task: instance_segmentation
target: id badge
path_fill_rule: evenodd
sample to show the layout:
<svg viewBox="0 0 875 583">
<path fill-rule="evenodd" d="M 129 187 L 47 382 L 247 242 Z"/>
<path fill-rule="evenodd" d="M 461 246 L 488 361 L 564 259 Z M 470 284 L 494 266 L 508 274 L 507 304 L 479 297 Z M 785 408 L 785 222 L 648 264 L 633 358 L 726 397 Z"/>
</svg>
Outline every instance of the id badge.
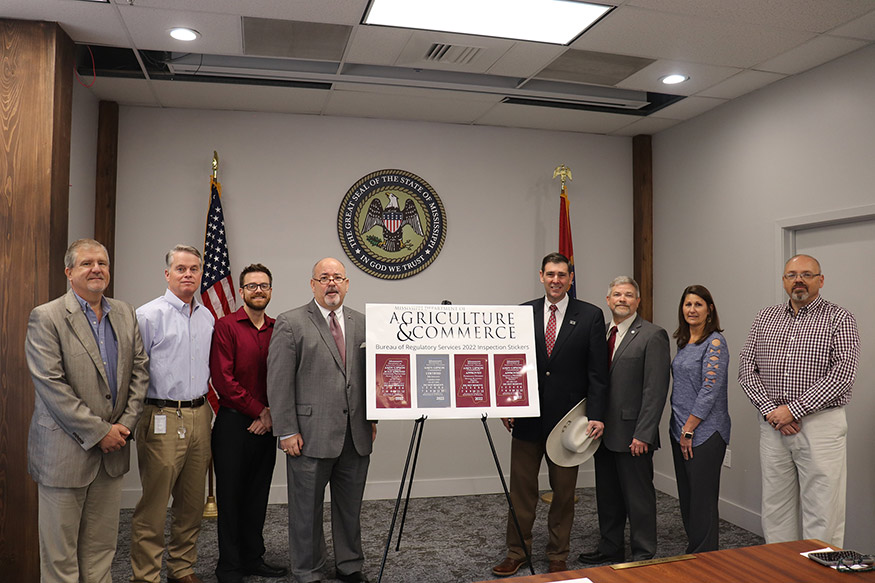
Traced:
<svg viewBox="0 0 875 583">
<path fill-rule="evenodd" d="M 159 435 L 166 434 L 167 428 L 167 420 L 166 415 L 162 414 L 154 415 L 154 434 Z"/>
</svg>

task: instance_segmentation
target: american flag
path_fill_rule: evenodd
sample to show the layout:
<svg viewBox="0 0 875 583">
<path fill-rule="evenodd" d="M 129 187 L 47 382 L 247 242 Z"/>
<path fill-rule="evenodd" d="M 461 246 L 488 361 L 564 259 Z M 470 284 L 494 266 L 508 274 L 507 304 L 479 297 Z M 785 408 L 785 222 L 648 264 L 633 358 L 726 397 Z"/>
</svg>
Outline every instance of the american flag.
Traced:
<svg viewBox="0 0 875 583">
<path fill-rule="evenodd" d="M 221 203 L 221 185 L 215 178 L 211 178 L 211 193 L 210 204 L 206 220 L 206 227 L 204 247 L 204 271 L 202 279 L 201 292 L 202 302 L 217 319 L 236 311 L 236 303 L 225 229 L 224 215 Z M 219 410 L 218 396 L 211 383 L 207 396 L 214 413 Z"/>
<path fill-rule="evenodd" d="M 210 204 L 207 216 L 204 249 L 204 270 L 201 289 L 202 301 L 217 319 L 236 311 L 236 303 L 233 280 L 231 275 L 229 255 L 225 230 L 225 224 L 221 201 L 221 185 L 215 179 L 211 179 L 211 195 Z"/>
</svg>

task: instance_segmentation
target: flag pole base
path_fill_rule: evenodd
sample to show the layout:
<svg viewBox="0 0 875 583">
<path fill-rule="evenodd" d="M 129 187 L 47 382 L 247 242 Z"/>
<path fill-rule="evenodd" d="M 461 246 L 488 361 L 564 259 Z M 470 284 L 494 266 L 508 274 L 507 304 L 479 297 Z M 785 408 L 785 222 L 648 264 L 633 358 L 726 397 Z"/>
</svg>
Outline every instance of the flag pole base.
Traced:
<svg viewBox="0 0 875 583">
<path fill-rule="evenodd" d="M 208 497 L 204 507 L 203 518 L 217 518 L 218 514 L 218 510 L 216 500 L 214 496 L 210 495 Z"/>
</svg>

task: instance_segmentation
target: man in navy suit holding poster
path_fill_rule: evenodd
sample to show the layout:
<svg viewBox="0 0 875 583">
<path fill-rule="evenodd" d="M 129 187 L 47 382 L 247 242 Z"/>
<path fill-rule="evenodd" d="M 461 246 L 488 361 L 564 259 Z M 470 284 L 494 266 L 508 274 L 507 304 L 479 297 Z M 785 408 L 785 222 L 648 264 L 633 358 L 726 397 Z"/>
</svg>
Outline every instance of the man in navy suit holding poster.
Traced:
<svg viewBox="0 0 875 583">
<path fill-rule="evenodd" d="M 606 402 L 608 355 L 603 310 L 589 303 L 570 298 L 568 292 L 573 280 L 568 258 L 558 252 L 544 256 L 539 274 L 546 296 L 523 304 L 533 306 L 540 403 L 540 418 L 503 419 L 506 429 L 512 431 L 510 497 L 518 517 L 526 547 L 531 550 L 532 530 L 538 497 L 538 475 L 542 459 L 546 456 L 547 437 L 556 424 L 582 399 L 587 398 L 588 434 L 593 438 L 601 437 L 604 427 L 602 420 Z M 548 516 L 549 537 L 546 550 L 550 572 L 567 571 L 566 561 L 569 551 L 578 467 L 564 467 L 557 465 L 547 457 L 550 485 L 554 493 Z M 509 515 L 507 530 L 507 557 L 492 569 L 496 576 L 511 576 L 526 564 L 526 554 L 513 521 Z"/>
</svg>

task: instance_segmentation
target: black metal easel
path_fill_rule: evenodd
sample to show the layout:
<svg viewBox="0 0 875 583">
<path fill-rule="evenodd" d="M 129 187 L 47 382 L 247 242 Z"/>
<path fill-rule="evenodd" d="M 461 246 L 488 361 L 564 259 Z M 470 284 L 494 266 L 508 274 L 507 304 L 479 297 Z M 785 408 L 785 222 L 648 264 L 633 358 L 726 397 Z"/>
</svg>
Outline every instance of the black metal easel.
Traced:
<svg viewBox="0 0 875 583">
<path fill-rule="evenodd" d="M 410 468 L 410 477 L 395 550 L 400 550 L 400 543 L 406 518 L 424 425 L 427 416 L 423 416 L 415 420 L 410 442 L 388 535 L 383 555 L 377 583 L 381 583 L 403 493 L 408 470 Z M 535 574 L 529 550 L 524 541 L 521 528 L 513 505 L 487 423 L 487 416 L 484 412 L 481 419 L 505 495 L 512 518 L 531 573 Z M 409 465 L 413 454 L 413 465 Z"/>
</svg>

